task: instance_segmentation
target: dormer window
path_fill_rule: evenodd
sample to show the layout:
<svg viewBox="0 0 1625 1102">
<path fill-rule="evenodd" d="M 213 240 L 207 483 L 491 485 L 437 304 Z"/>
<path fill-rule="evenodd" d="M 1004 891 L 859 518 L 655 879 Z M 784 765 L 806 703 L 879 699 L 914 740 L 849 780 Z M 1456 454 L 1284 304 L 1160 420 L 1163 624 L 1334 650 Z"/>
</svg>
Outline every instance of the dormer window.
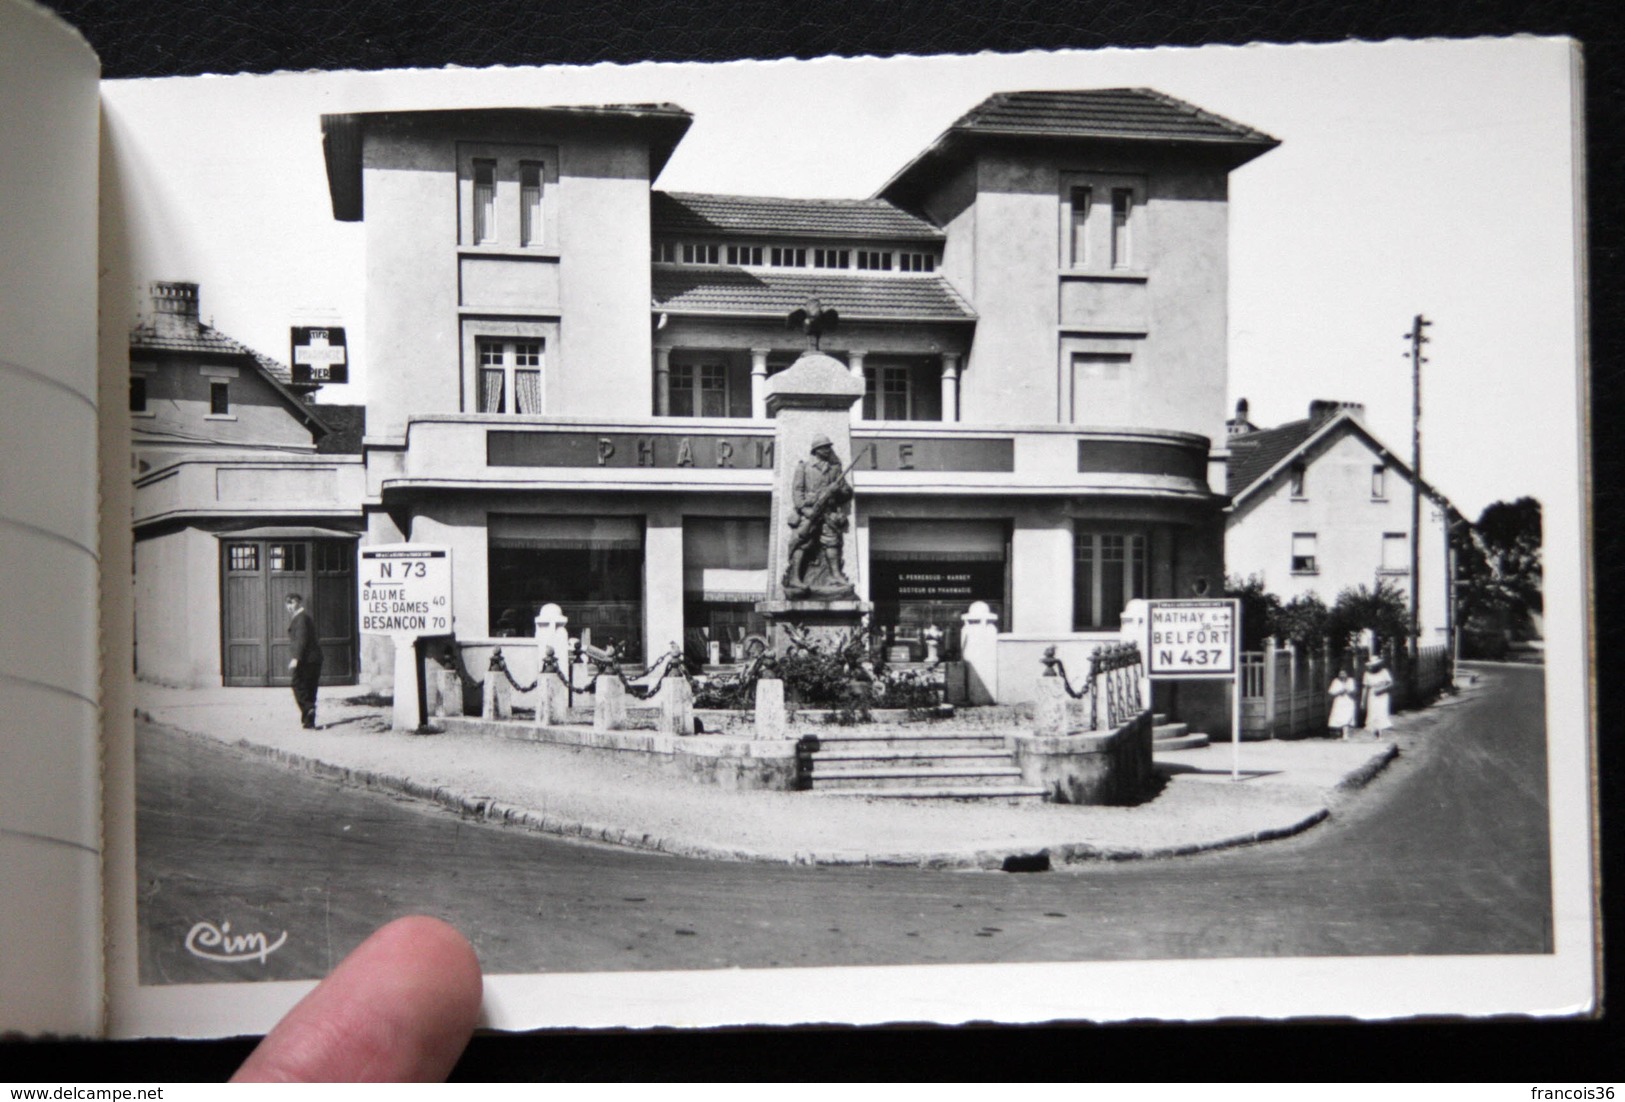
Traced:
<svg viewBox="0 0 1625 1102">
<path fill-rule="evenodd" d="M 818 248 L 813 250 L 813 266 L 817 268 L 836 269 L 846 269 L 849 265 L 849 250 L 843 249 Z"/>
<path fill-rule="evenodd" d="M 759 246 L 748 246 L 728 245 L 727 250 L 727 264 L 735 266 L 763 266 L 763 248 Z"/>
<path fill-rule="evenodd" d="M 697 264 L 714 265 L 719 263 L 719 246 L 715 244 L 695 243 L 685 243 L 682 247 L 683 263 L 688 264 Z"/>
<path fill-rule="evenodd" d="M 799 247 L 781 247 L 775 246 L 770 249 L 770 264 L 774 267 L 795 267 L 799 268 L 807 266 L 807 249 Z"/>
<path fill-rule="evenodd" d="M 935 268 L 935 256 L 930 253 L 916 253 L 904 252 L 898 254 L 898 270 L 908 272 L 932 273 Z"/>
<path fill-rule="evenodd" d="M 860 270 L 877 271 L 891 271 L 893 264 L 893 257 L 891 251 L 859 250 L 857 254 L 857 266 Z"/>
</svg>

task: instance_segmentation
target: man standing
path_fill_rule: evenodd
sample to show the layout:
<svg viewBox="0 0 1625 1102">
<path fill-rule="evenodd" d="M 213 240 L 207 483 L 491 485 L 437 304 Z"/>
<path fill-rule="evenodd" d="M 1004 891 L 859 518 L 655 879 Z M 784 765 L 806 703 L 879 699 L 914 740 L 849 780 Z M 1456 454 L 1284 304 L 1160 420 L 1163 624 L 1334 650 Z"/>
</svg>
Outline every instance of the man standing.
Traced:
<svg viewBox="0 0 1625 1102">
<path fill-rule="evenodd" d="M 292 676 L 292 691 L 301 714 L 302 726 L 307 729 L 315 729 L 317 687 L 321 675 L 323 656 L 313 618 L 305 608 L 301 594 L 290 593 L 285 603 L 289 616 L 288 632 L 291 656 L 289 666 Z"/>
</svg>

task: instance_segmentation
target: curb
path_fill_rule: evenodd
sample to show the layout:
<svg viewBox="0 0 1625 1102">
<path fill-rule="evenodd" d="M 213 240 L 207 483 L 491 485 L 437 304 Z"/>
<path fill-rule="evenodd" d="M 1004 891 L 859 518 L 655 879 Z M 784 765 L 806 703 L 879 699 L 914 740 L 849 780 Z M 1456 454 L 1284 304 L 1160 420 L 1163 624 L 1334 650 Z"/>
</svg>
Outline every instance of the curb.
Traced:
<svg viewBox="0 0 1625 1102">
<path fill-rule="evenodd" d="M 966 870 L 1003 871 L 1012 860 L 1074 864 L 1171 858 L 1266 842 L 1298 834 L 1326 819 L 1330 811 L 1324 806 L 1288 824 L 1213 840 L 1166 847 L 1118 847 L 1079 842 L 1013 850 L 925 851 L 887 854 L 826 852 L 777 853 L 709 845 L 628 830 L 620 827 L 552 816 L 483 796 L 464 794 L 397 775 L 348 767 L 243 739 L 229 742 L 158 719 L 145 710 L 137 710 L 137 717 L 190 739 L 229 748 L 277 765 L 339 783 L 416 800 L 498 827 L 513 827 L 562 838 L 695 859 L 831 867 L 907 868 L 945 871 Z M 1372 777 L 1398 752 L 1395 748 L 1368 770 Z"/>
</svg>

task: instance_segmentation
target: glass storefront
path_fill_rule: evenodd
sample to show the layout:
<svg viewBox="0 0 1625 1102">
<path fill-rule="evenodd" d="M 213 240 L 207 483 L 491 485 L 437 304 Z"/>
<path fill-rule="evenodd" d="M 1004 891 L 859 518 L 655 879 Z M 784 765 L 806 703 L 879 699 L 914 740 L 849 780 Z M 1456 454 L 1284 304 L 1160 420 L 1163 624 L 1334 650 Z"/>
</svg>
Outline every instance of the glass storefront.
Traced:
<svg viewBox="0 0 1625 1102">
<path fill-rule="evenodd" d="M 705 664 L 742 662 L 767 645 L 767 627 L 765 619 L 755 611 L 755 604 L 767 595 L 768 519 L 684 517 L 684 595 L 685 653 L 693 660 Z"/>
<path fill-rule="evenodd" d="M 939 657 L 957 659 L 961 617 L 975 601 L 985 602 L 1003 624 L 1008 592 L 1008 523 L 998 520 L 924 521 L 878 519 L 870 521 L 870 586 L 874 624 L 892 661 L 924 661 L 928 631 L 933 627 L 940 632 Z"/>
<path fill-rule="evenodd" d="M 493 636 L 531 636 L 536 613 L 546 603 L 558 604 L 568 618 L 568 632 L 601 647 L 612 640 L 631 661 L 643 660 L 643 525 L 641 517 L 551 517 L 520 515 L 491 515 L 488 524 L 488 566 L 489 630 Z"/>
</svg>

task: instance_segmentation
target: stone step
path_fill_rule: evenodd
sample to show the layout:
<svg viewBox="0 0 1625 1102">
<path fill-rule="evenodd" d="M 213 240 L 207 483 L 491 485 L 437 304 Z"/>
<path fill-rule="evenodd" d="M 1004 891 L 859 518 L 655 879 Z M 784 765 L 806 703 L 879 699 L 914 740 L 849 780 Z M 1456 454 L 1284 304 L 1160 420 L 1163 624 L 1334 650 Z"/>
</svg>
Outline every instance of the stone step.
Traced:
<svg viewBox="0 0 1625 1102">
<path fill-rule="evenodd" d="M 923 768 L 902 766 L 859 768 L 832 770 L 821 769 L 815 760 L 811 781 L 813 790 L 830 789 L 900 790 L 919 787 L 970 787 L 1005 786 L 1019 781 L 1021 774 L 1017 767 L 980 764 Z"/>
<path fill-rule="evenodd" d="M 1159 722 L 1153 726 L 1153 740 L 1158 741 L 1181 738 L 1189 733 L 1189 726 L 1184 723 L 1177 723 Z"/>
<path fill-rule="evenodd" d="M 1176 738 L 1158 738 L 1154 739 L 1152 748 L 1154 753 L 1159 752 L 1207 747 L 1210 743 L 1209 736 L 1203 733 L 1189 733 Z"/>
<path fill-rule="evenodd" d="M 1014 804 L 1044 802 L 1045 790 L 1040 787 L 1017 785 L 979 786 L 946 785 L 937 787 L 882 789 L 842 789 L 815 791 L 811 795 L 826 798 L 850 799 L 854 798 L 908 800 L 952 800 L 990 802 Z"/>
<path fill-rule="evenodd" d="M 973 730 L 916 732 L 901 730 L 869 730 L 861 733 L 830 733 L 818 731 L 806 731 L 800 732 L 818 739 L 821 748 L 834 751 L 880 748 L 891 750 L 919 748 L 1006 750 L 1005 733 Z"/>
<path fill-rule="evenodd" d="M 827 763 L 906 763 L 914 766 L 968 764 L 980 762 L 1007 766 L 1011 761 L 1009 753 L 1003 749 L 983 748 L 955 749 L 910 747 L 897 749 L 877 748 L 830 750 L 819 750 L 814 759 L 820 768 Z"/>
</svg>

